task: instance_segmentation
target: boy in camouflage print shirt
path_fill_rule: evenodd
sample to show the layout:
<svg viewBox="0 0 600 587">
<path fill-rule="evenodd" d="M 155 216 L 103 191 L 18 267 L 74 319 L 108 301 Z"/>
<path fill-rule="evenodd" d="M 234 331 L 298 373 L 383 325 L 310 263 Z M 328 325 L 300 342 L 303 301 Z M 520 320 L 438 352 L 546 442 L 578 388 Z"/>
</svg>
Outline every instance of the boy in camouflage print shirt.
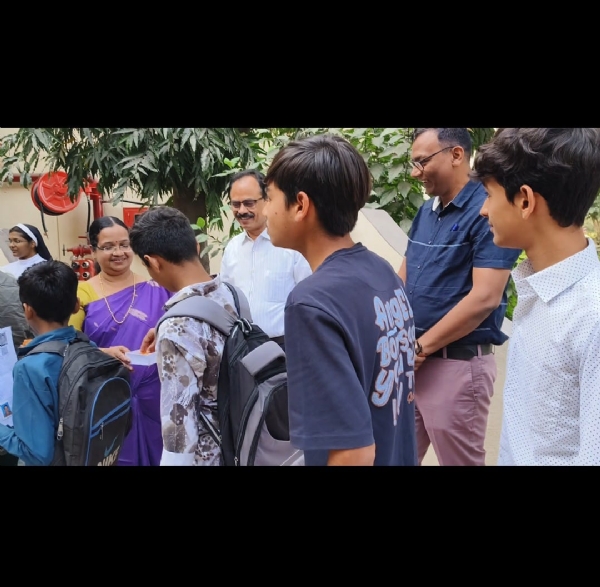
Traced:
<svg viewBox="0 0 600 587">
<path fill-rule="evenodd" d="M 163 442 L 161 465 L 221 465 L 220 450 L 202 421 L 201 414 L 218 430 L 218 421 L 216 416 L 218 375 L 225 340 L 225 336 L 207 323 L 188 317 L 171 317 L 162 322 L 158 332 L 150 331 L 141 347 L 142 351 L 156 348 L 158 368 L 161 384 L 160 410 Z M 139 215 L 130 233 L 130 241 L 133 250 L 145 264 L 152 279 L 175 294 L 165 305 L 165 309 L 190 296 L 201 295 L 212 299 L 237 317 L 233 298 L 229 290 L 218 277 L 211 277 L 203 267 L 198 255 L 199 247 L 188 219 L 179 210 L 161 205 Z"/>
</svg>

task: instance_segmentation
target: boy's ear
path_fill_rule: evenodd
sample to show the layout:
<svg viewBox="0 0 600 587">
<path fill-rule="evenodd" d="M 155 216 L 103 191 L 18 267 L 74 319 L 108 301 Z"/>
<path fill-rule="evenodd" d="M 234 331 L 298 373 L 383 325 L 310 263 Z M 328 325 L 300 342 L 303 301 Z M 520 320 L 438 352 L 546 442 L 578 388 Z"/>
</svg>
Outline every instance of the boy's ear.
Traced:
<svg viewBox="0 0 600 587">
<path fill-rule="evenodd" d="M 159 258 L 153 255 L 145 255 L 144 257 L 144 261 L 146 262 L 148 267 L 152 269 L 154 271 L 159 271 L 161 266 L 161 262 L 160 262 Z"/>
<path fill-rule="evenodd" d="M 306 193 L 302 191 L 297 193 L 297 200 L 295 204 L 296 208 L 295 218 L 297 221 L 305 219 L 307 217 L 312 206 L 310 199 Z"/>
<path fill-rule="evenodd" d="M 34 319 L 37 315 L 34 310 L 29 304 L 25 303 L 22 303 L 23 307 L 25 318 L 28 321 Z"/>
<path fill-rule="evenodd" d="M 514 201 L 519 208 L 523 219 L 530 218 L 539 202 L 538 198 L 541 197 L 528 185 L 524 184 L 520 189 Z"/>
<path fill-rule="evenodd" d="M 72 314 L 77 314 L 81 308 L 81 306 L 80 299 L 77 297 L 75 306 L 73 311 Z"/>
</svg>

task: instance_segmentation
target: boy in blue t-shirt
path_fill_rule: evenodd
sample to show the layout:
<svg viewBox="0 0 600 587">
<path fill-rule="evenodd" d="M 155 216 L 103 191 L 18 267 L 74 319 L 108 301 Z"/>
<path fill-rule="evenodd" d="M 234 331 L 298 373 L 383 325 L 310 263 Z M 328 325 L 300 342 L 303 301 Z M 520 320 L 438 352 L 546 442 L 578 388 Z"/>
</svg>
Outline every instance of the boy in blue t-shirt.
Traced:
<svg viewBox="0 0 600 587">
<path fill-rule="evenodd" d="M 58 379 L 63 359 L 54 353 L 43 353 L 27 356 L 30 351 L 42 342 L 53 341 L 69 342 L 76 336 L 76 330 L 68 324 L 70 316 L 79 310 L 79 302 L 77 296 L 78 279 L 74 271 L 64 263 L 57 261 L 48 261 L 31 266 L 18 279 L 20 301 L 23 305 L 25 317 L 36 337 L 25 346 L 18 349 L 18 360 L 13 369 L 13 400 L 12 404 L 13 428 L 0 423 L 0 447 L 23 461 L 25 465 L 50 465 L 53 459 L 56 431 L 58 427 Z"/>
<path fill-rule="evenodd" d="M 335 135 L 320 135 L 289 143 L 276 155 L 265 178 L 268 200 L 264 210 L 269 234 L 273 245 L 300 251 L 309 263 L 314 273 L 297 284 L 288 297 L 285 310 L 285 322 L 291 443 L 305 451 L 305 465 L 416 465 L 414 393 L 414 349 L 415 335 L 413 315 L 401 280 L 388 262 L 351 239 L 350 234 L 357 221 L 359 211 L 369 199 L 372 185 L 370 172 L 361 155 L 349 142 Z"/>
</svg>

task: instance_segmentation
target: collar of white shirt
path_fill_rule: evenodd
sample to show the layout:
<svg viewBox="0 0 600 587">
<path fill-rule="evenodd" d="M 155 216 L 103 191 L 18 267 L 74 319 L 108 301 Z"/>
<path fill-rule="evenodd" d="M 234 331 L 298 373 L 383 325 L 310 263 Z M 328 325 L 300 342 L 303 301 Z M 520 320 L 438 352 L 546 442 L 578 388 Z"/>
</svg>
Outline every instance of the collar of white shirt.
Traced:
<svg viewBox="0 0 600 587">
<path fill-rule="evenodd" d="M 588 237 L 588 246 L 582 251 L 539 272 L 534 272 L 530 261 L 526 258 L 513 272 L 513 278 L 518 289 L 525 282 L 533 289 L 540 299 L 547 303 L 577 282 L 581 280 L 600 265 L 594 241 Z"/>
<path fill-rule="evenodd" d="M 263 231 L 257 238 L 264 238 L 270 241 L 270 237 L 266 228 Z M 246 231 L 244 231 L 245 239 L 250 240 L 255 240 L 251 238 Z"/>
</svg>

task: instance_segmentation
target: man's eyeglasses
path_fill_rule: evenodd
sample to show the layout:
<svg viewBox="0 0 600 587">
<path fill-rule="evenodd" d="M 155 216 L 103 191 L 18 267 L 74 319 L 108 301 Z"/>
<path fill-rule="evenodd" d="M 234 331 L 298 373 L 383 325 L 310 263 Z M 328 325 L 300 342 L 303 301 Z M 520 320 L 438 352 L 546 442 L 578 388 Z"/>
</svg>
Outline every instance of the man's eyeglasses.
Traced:
<svg viewBox="0 0 600 587">
<path fill-rule="evenodd" d="M 436 155 L 446 150 L 454 148 L 453 146 L 449 146 L 442 149 L 418 161 L 410 160 L 410 164 L 419 171 L 423 171 L 425 164 L 429 161 Z"/>
<path fill-rule="evenodd" d="M 261 200 L 264 198 L 259 198 L 255 199 L 250 199 L 242 201 L 230 201 L 230 207 L 235 210 L 240 209 L 242 203 L 245 208 L 250 210 L 255 208 L 256 202 Z"/>
<path fill-rule="evenodd" d="M 127 243 L 112 244 L 108 244 L 104 246 L 100 247 L 101 246 L 95 247 L 99 250 L 106 252 L 113 252 L 117 250 L 117 248 L 120 248 L 120 250 L 125 251 L 129 251 L 131 247 L 130 242 L 125 242 Z"/>
</svg>

